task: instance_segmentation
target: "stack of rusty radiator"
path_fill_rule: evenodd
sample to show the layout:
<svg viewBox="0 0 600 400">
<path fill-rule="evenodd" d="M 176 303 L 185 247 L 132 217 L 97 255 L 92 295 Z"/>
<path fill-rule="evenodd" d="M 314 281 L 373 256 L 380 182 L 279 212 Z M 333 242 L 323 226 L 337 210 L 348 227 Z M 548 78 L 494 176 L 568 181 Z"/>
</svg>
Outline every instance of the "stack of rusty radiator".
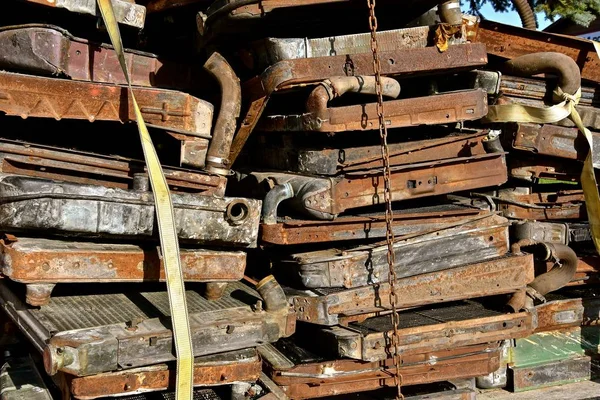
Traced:
<svg viewBox="0 0 600 400">
<path fill-rule="evenodd" d="M 126 61 L 143 118 L 150 129 L 174 203 L 195 359 L 194 385 L 225 388 L 225 399 L 307 399 L 374 391 L 371 398 L 393 398 L 397 381 L 408 398 L 475 399 L 477 390 L 504 387 L 517 391 L 590 378 L 595 374 L 600 303 L 595 299 L 600 261 L 592 239 L 580 177 L 590 146 L 570 118 L 549 123 L 493 120 L 494 107 L 515 104 L 544 108 L 577 96 L 579 114 L 595 139 L 600 128 L 597 88 L 600 81 L 600 60 L 590 42 L 490 23 L 462 13 L 458 0 L 379 0 L 377 41 L 390 168 L 394 265 L 388 263 L 384 173 L 371 38 L 365 1 L 112 0 L 126 48 Z M 125 79 L 94 0 L 10 0 L 14 11 L 0 17 L 0 234 L 0 305 L 21 332 L 20 340 L 35 349 L 30 356 L 4 359 L 2 392 L 19 396 L 18 376 L 32 376 L 28 389 L 42 400 L 61 391 L 64 399 L 94 399 L 173 390 L 175 379 L 173 336 L 153 199 Z M 392 274 L 400 320 L 396 332 L 391 320 Z M 201 389 L 197 398 L 219 398 L 216 392 Z M 399 378 L 394 365 L 394 339 L 398 343 Z M 592 151 L 593 164 L 600 166 L 600 156 Z M 35 372 L 42 360 L 46 375 Z"/>
</svg>

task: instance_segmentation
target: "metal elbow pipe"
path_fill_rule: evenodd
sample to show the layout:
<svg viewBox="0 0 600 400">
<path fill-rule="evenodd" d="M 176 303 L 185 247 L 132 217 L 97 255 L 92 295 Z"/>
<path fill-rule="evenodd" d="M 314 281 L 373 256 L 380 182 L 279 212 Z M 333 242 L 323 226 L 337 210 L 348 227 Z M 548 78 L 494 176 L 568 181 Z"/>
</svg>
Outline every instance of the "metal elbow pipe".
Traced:
<svg viewBox="0 0 600 400">
<path fill-rule="evenodd" d="M 256 289 L 263 299 L 265 306 L 265 310 L 268 312 L 275 312 L 287 309 L 289 308 L 287 297 L 281 286 L 278 283 L 272 275 L 270 275 L 263 279 L 256 285 Z"/>
<path fill-rule="evenodd" d="M 530 239 L 523 239 L 511 246 L 512 253 L 520 253 L 522 247 L 537 246 L 545 250 L 545 254 L 541 259 L 545 261 L 556 259 L 561 264 L 554 267 L 549 271 L 536 277 L 533 282 L 528 285 L 529 288 L 534 289 L 537 294 L 543 296 L 553 291 L 560 289 L 569 283 L 572 279 L 576 272 L 578 261 L 577 255 L 572 249 L 567 246 L 562 244 L 546 243 L 540 242 Z M 533 300 L 526 295 L 529 289 L 517 291 L 506 305 L 515 312 L 521 311 L 519 310 L 533 306 Z"/>
<path fill-rule="evenodd" d="M 460 4 L 460 0 L 451 0 L 449 1 L 443 1 L 439 3 L 438 8 L 438 13 L 440 17 L 441 22 L 446 23 L 452 25 L 462 25 L 462 14 Z"/>
<path fill-rule="evenodd" d="M 341 77 L 332 77 L 326 80 L 313 90 L 308 99 L 306 105 L 307 111 L 321 117 L 325 117 L 326 112 L 329 101 L 339 97 L 349 92 L 354 93 L 372 94 L 373 95 L 377 94 L 376 87 L 376 81 L 374 76 L 352 76 L 348 77 L 345 76 Z M 394 79 L 387 77 L 381 77 L 382 89 L 383 96 L 391 98 L 397 98 L 401 90 L 400 84 Z"/>
<path fill-rule="evenodd" d="M 520 17 L 522 24 L 524 28 L 528 29 L 537 30 L 537 25 L 535 15 L 532 8 L 527 0 L 512 0 L 513 4 L 515 7 Z"/>
<path fill-rule="evenodd" d="M 268 225 L 272 225 L 277 223 L 277 210 L 280 203 L 285 200 L 292 198 L 294 195 L 294 191 L 292 186 L 289 182 L 276 186 L 269 191 L 263 200 L 262 213 L 263 222 Z"/>
<path fill-rule="evenodd" d="M 576 272 L 578 262 L 578 258 L 575 252 L 568 246 L 560 244 L 543 243 L 552 255 L 545 260 L 555 259 L 558 260 L 560 265 L 554 267 L 548 272 L 538 276 L 529 286 L 542 295 L 546 294 L 559 289 L 568 284 L 572 279 Z"/>
<path fill-rule="evenodd" d="M 220 110 L 215 125 L 212 139 L 209 146 L 207 154 L 207 171 L 217 174 L 228 176 L 230 167 L 229 155 L 233 138 L 237 128 L 237 121 L 240 115 L 242 98 L 241 87 L 239 79 L 227 61 L 219 53 L 214 52 L 204 65 L 204 68 L 218 81 L 221 91 L 221 99 Z"/>
<path fill-rule="evenodd" d="M 571 57 L 560 53 L 550 52 L 528 54 L 506 62 L 504 65 L 504 69 L 507 74 L 523 77 L 530 77 L 537 74 L 545 73 L 549 73 L 557 75 L 559 79 L 558 84 L 561 89 L 566 93 L 573 95 L 581 88 L 581 75 L 579 67 Z M 563 99 L 555 98 L 556 103 L 564 100 Z"/>
</svg>

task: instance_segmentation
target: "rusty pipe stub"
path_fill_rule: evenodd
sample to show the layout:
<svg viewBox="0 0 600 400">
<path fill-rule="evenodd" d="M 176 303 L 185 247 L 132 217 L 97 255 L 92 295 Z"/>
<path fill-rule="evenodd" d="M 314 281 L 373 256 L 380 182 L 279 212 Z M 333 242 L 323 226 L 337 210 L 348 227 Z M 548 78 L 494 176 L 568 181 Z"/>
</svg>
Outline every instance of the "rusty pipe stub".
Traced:
<svg viewBox="0 0 600 400">
<path fill-rule="evenodd" d="M 256 285 L 256 289 L 264 300 L 265 308 L 266 312 L 275 312 L 288 309 L 289 305 L 285 293 L 282 288 L 271 274 L 263 279 Z"/>
<path fill-rule="evenodd" d="M 57 347 L 49 343 L 44 349 L 43 354 L 43 362 L 46 373 L 50 376 L 54 376 L 64 367 L 70 365 L 73 361 L 73 356 L 60 347 Z"/>
<path fill-rule="evenodd" d="M 308 99 L 306 105 L 307 112 L 312 113 L 321 118 L 326 118 L 326 113 L 329 101 L 339 97 L 349 92 L 376 95 L 377 91 L 376 81 L 374 76 L 336 76 L 328 79 L 322 82 L 313 90 Z M 382 91 L 383 96 L 391 98 L 397 98 L 401 90 L 400 84 L 395 79 L 387 77 L 381 77 Z"/>
<path fill-rule="evenodd" d="M 237 121 L 240 115 L 242 94 L 241 93 L 241 87 L 239 79 L 224 57 L 215 51 L 203 66 L 218 82 L 221 90 L 221 101 L 219 113 L 214 127 L 212 140 L 210 142 L 206 159 L 206 171 L 220 175 L 229 176 L 230 166 L 229 156 L 232 142 L 237 128 Z"/>
<path fill-rule="evenodd" d="M 447 24 L 454 25 L 462 25 L 463 20 L 460 3 L 460 0 L 452 0 L 448 1 L 443 1 L 439 3 L 438 9 L 438 13 L 442 22 Z"/>
</svg>

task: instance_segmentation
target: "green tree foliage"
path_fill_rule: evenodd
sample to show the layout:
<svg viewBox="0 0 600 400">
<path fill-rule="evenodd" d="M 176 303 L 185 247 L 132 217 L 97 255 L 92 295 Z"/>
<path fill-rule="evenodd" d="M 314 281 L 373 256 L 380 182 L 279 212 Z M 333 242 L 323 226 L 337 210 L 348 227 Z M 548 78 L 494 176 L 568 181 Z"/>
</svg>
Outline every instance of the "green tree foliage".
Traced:
<svg viewBox="0 0 600 400">
<path fill-rule="evenodd" d="M 530 3 L 537 12 L 544 12 L 547 17 L 552 21 L 562 17 L 570 19 L 579 24 L 587 27 L 596 17 L 600 15 L 600 0 L 529 0 Z M 480 15 L 479 10 L 486 3 L 490 3 L 495 11 L 501 12 L 515 9 L 511 0 L 463 0 L 464 5 L 470 8 L 471 12 Z"/>
</svg>

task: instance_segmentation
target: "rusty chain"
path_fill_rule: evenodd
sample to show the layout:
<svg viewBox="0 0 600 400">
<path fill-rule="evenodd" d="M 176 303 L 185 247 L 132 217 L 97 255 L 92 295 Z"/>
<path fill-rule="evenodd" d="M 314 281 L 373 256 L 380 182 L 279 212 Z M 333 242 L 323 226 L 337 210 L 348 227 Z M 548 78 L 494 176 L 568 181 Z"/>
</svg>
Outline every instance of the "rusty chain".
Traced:
<svg viewBox="0 0 600 400">
<path fill-rule="evenodd" d="M 379 123 L 379 130 L 381 141 L 381 149 L 383 164 L 384 188 L 384 199 L 386 206 L 385 218 L 386 222 L 387 260 L 389 268 L 389 282 L 390 290 L 389 297 L 392 310 L 391 319 L 393 327 L 392 339 L 388 350 L 391 354 L 393 359 L 394 369 L 393 377 L 397 392 L 396 399 L 404 399 L 401 389 L 402 383 L 402 376 L 400 372 L 399 335 L 398 331 L 399 319 L 399 315 L 397 309 L 398 297 L 396 291 L 396 285 L 397 276 L 395 270 L 394 236 L 393 229 L 392 195 L 391 190 L 391 174 L 389 156 L 389 150 L 387 140 L 387 128 L 385 123 L 381 76 L 381 66 L 378 53 L 377 30 L 378 27 L 375 12 L 376 0 L 367 0 L 370 13 L 369 20 L 369 25 L 371 33 L 371 48 L 373 56 L 373 66 L 376 84 L 377 104 L 377 111 Z"/>
</svg>

